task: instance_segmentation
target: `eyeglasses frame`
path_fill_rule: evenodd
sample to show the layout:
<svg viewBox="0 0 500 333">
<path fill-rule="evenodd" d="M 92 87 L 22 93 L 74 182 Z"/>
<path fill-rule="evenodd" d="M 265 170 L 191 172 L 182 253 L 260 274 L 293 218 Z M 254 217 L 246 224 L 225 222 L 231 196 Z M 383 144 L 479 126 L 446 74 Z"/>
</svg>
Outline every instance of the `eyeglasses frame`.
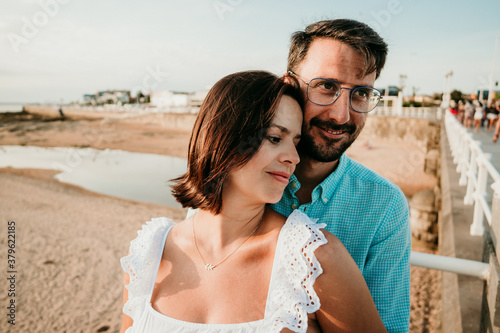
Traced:
<svg viewBox="0 0 500 333">
<path fill-rule="evenodd" d="M 310 102 L 317 105 L 323 106 L 327 106 L 332 104 L 339 98 L 341 94 L 343 89 L 350 90 L 349 98 L 349 102 L 350 106 L 355 112 L 362 113 L 368 113 L 374 110 L 378 106 L 379 102 L 383 100 L 383 96 L 379 90 L 375 88 L 366 86 L 360 86 L 355 88 L 351 88 L 343 87 L 336 81 L 330 79 L 322 78 L 314 78 L 307 82 L 297 74 L 292 71 L 288 71 L 287 73 L 300 79 L 303 83 L 307 85 L 307 97 Z M 339 92 L 336 93 L 336 97 L 331 103 L 325 104 L 316 103 L 309 98 L 309 85 L 312 81 L 318 79 L 325 80 L 336 84 L 340 87 Z M 359 111 L 355 109 L 352 105 L 352 95 L 353 91 L 360 88 L 367 88 L 372 89 L 376 91 L 380 94 L 380 98 L 376 105 L 372 109 L 368 111 Z"/>
</svg>

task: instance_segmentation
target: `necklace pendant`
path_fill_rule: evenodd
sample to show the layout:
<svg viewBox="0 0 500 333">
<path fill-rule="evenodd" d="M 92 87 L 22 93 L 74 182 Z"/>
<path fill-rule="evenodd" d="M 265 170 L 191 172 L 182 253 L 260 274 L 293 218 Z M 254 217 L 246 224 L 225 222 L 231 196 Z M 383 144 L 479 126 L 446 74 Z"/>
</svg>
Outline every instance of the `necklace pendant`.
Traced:
<svg viewBox="0 0 500 333">
<path fill-rule="evenodd" d="M 212 271 L 215 267 L 214 265 L 210 264 L 205 264 L 205 270 L 210 271 Z"/>
</svg>

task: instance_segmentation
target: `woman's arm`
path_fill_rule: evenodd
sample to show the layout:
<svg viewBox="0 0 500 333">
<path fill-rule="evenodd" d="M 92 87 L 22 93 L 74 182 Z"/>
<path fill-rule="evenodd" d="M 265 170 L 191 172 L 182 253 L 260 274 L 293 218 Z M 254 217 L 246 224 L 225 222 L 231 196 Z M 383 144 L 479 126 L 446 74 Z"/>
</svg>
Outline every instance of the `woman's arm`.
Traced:
<svg viewBox="0 0 500 333">
<path fill-rule="evenodd" d="M 323 332 L 387 332 L 378 313 L 362 274 L 348 252 L 337 237 L 322 229 L 328 243 L 316 249 L 315 254 L 322 267 L 323 272 L 316 280 L 314 286 L 316 292 L 320 299 L 321 307 L 316 313 L 317 320 Z"/>
<path fill-rule="evenodd" d="M 120 333 L 124 333 L 128 328 L 132 326 L 133 322 L 132 318 L 124 314 L 123 315 L 122 325 L 121 328 Z M 124 295 L 123 300 L 124 306 L 128 299 L 128 292 L 127 288 L 124 287 Z M 129 276 L 126 272 L 125 274 L 124 281 L 124 286 L 128 285 L 129 283 Z"/>
</svg>

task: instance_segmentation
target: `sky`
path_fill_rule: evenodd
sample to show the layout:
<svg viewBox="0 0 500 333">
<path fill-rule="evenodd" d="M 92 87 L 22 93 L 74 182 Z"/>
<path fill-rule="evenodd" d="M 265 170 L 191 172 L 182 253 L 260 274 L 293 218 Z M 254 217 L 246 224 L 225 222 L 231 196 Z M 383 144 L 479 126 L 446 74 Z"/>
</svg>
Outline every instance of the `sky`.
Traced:
<svg viewBox="0 0 500 333">
<path fill-rule="evenodd" d="M 400 75 L 406 75 L 404 94 L 430 94 L 443 91 L 445 87 L 445 75 L 452 71 L 450 87 L 468 94 L 487 87 L 492 71 L 494 81 L 500 81 L 500 0 L 463 1 L 397 0 L 368 1 L 306 0 L 184 0 L 180 1 L 162 0 L 137 1 L 121 0 L 0 0 L 0 103 L 65 103 L 82 100 L 83 95 L 101 90 L 116 89 L 131 90 L 133 95 L 139 90 L 150 91 L 170 90 L 175 91 L 194 91 L 208 89 L 218 80 L 227 74 L 243 70 L 262 69 L 281 75 L 285 72 L 290 35 L 316 21 L 325 19 L 348 18 L 365 22 L 374 28 L 390 46 L 386 66 L 374 86 L 381 88 L 391 85 L 400 86 Z M 495 55 L 497 36 L 499 44 Z"/>
</svg>

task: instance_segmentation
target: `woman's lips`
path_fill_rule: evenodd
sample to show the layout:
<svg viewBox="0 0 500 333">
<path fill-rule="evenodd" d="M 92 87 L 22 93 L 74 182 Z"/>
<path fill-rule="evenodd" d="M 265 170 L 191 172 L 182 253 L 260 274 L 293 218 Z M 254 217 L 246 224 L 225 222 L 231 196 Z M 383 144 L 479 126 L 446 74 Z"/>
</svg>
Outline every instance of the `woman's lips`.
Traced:
<svg viewBox="0 0 500 333">
<path fill-rule="evenodd" d="M 288 184 L 291 174 L 284 172 L 274 171 L 270 171 L 272 172 L 268 172 L 272 177 L 281 182 L 285 184 Z"/>
</svg>

